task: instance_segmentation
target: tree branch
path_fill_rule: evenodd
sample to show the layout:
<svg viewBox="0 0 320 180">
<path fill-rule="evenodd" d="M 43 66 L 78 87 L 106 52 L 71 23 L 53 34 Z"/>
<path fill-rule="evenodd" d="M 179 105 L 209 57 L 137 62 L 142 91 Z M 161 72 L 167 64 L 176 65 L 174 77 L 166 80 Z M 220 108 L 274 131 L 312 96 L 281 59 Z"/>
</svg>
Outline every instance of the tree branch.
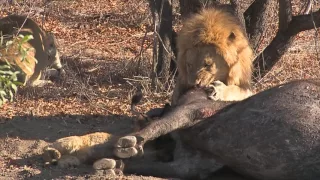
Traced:
<svg viewBox="0 0 320 180">
<path fill-rule="evenodd" d="M 293 28 L 293 30 L 296 34 L 302 31 L 308 30 L 320 27 L 320 8 L 319 10 L 310 14 L 305 15 L 301 15 L 295 16 L 293 17 L 291 22 L 288 28 Z M 312 17 L 313 15 L 313 19 Z M 317 27 L 314 27 L 315 26 Z"/>
<path fill-rule="evenodd" d="M 292 9 L 291 0 L 279 0 L 279 31 L 286 31 L 288 27 L 288 26 L 292 19 Z"/>
<path fill-rule="evenodd" d="M 255 72 L 254 73 L 254 77 L 260 76 L 261 78 L 273 67 L 276 62 L 278 62 L 281 57 L 286 51 L 290 45 L 290 43 L 299 32 L 316 28 L 320 27 L 320 8 L 318 11 L 307 15 L 303 15 L 293 16 L 291 21 L 288 25 L 286 29 L 282 31 L 278 31 L 277 35 L 269 45 L 265 49 L 254 61 Z"/>
</svg>

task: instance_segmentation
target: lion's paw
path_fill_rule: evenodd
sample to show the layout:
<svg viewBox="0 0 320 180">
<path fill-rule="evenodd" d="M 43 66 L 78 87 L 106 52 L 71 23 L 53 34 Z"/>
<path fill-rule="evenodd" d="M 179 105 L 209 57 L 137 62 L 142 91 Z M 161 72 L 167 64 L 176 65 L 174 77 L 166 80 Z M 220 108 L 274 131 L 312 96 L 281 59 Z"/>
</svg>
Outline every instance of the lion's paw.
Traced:
<svg viewBox="0 0 320 180">
<path fill-rule="evenodd" d="M 58 166 L 62 168 L 75 167 L 79 166 L 81 164 L 80 160 L 76 157 L 71 155 L 65 155 L 61 157 L 58 162 Z"/>
<path fill-rule="evenodd" d="M 142 146 L 138 145 L 138 141 L 136 137 L 134 136 L 125 136 L 120 138 L 119 138 L 117 142 L 115 144 L 114 153 L 117 157 L 122 158 L 128 158 L 143 154 L 143 150 Z"/>
<path fill-rule="evenodd" d="M 95 163 L 94 161 L 93 168 L 95 169 L 95 173 L 98 175 L 108 176 L 123 175 L 122 170 L 124 166 L 122 161 L 121 160 L 117 160 L 117 161 L 113 159 L 104 158 L 99 160 L 98 159 Z"/>
<path fill-rule="evenodd" d="M 224 100 L 225 99 L 224 97 L 224 93 L 227 87 L 223 82 L 219 81 L 215 81 L 207 87 L 206 90 L 208 93 L 208 98 L 216 101 L 220 100 Z"/>
</svg>

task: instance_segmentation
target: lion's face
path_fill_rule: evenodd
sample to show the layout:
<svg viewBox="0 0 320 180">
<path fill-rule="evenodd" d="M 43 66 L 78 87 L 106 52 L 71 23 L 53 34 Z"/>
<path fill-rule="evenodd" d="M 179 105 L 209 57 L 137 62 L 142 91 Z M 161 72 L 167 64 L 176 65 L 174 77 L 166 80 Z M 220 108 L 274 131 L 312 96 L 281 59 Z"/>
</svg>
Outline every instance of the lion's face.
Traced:
<svg viewBox="0 0 320 180">
<path fill-rule="evenodd" d="M 212 45 L 203 45 L 190 49 L 186 50 L 186 61 L 187 77 L 187 81 L 190 86 L 198 85 L 203 86 L 209 85 L 211 83 L 216 80 L 225 81 L 228 76 L 229 68 L 226 62 L 222 56 L 218 52 L 217 54 L 216 48 Z"/>
</svg>

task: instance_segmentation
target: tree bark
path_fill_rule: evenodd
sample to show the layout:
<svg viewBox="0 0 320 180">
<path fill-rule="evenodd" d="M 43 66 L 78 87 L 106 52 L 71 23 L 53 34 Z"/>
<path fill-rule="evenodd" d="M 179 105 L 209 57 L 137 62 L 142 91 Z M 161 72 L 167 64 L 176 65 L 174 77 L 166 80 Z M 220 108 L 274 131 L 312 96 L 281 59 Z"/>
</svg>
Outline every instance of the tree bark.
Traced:
<svg viewBox="0 0 320 180">
<path fill-rule="evenodd" d="M 154 37 L 153 62 L 152 67 L 153 65 L 153 70 L 151 75 L 152 83 L 152 87 L 155 88 L 156 80 L 159 77 L 163 77 L 166 79 L 168 79 L 171 71 L 170 70 L 175 68 L 173 57 L 174 58 L 172 47 L 173 42 L 172 17 L 172 7 L 171 0 L 149 0 L 149 5 L 152 13 L 154 25 Z"/>
<path fill-rule="evenodd" d="M 291 0 L 279 0 L 279 30 L 277 31 L 286 31 L 292 19 L 292 9 Z"/>
<path fill-rule="evenodd" d="M 179 0 L 180 8 L 180 12 L 182 19 L 188 18 L 191 14 L 199 12 L 201 8 L 201 4 L 199 0 Z"/>
<path fill-rule="evenodd" d="M 172 46 L 172 7 L 171 0 L 162 0 L 161 8 L 159 9 L 160 15 L 159 39 L 159 46 L 158 61 L 156 69 L 157 71 L 157 76 L 160 77 L 169 78 L 170 72 L 170 64 L 173 56 L 172 49 L 171 44 Z"/>
<path fill-rule="evenodd" d="M 153 47 L 153 54 L 152 67 L 151 76 L 151 88 L 155 90 L 157 78 L 156 69 L 157 64 L 158 60 L 158 42 L 157 33 L 159 32 L 159 28 L 160 20 L 159 13 L 158 9 L 160 9 L 160 6 L 159 1 L 155 0 L 149 0 L 149 6 L 152 13 L 153 23 L 154 28 Z"/>
<path fill-rule="evenodd" d="M 246 22 L 246 24 L 245 24 L 250 43 L 256 54 L 261 38 L 262 40 L 263 34 L 267 25 L 268 14 L 268 8 L 270 5 L 272 1 L 270 0 L 255 0 L 245 12 L 244 15 Z"/>
<path fill-rule="evenodd" d="M 243 6 L 243 3 L 240 3 L 239 0 L 231 0 L 231 6 L 235 12 L 235 13 L 239 19 L 242 25 L 245 32 L 246 32 L 245 24 L 244 13 L 245 10 Z"/>
<path fill-rule="evenodd" d="M 188 18 L 191 15 L 195 13 L 198 13 L 201 9 L 205 8 L 214 7 L 221 4 L 220 0 L 179 0 L 180 7 L 180 11 L 182 19 Z"/>
<path fill-rule="evenodd" d="M 293 16 L 292 19 L 284 29 L 284 25 L 281 25 L 281 30 L 280 27 L 277 34 L 270 44 L 266 48 L 254 61 L 255 70 L 254 75 L 256 77 L 260 76 L 261 78 L 265 76 L 268 71 L 278 62 L 281 57 L 286 51 L 294 38 L 299 32 L 312 29 L 320 26 L 320 10 L 315 12 L 307 15 L 303 15 Z M 282 22 L 288 22 L 289 16 L 287 11 L 282 18 Z"/>
</svg>

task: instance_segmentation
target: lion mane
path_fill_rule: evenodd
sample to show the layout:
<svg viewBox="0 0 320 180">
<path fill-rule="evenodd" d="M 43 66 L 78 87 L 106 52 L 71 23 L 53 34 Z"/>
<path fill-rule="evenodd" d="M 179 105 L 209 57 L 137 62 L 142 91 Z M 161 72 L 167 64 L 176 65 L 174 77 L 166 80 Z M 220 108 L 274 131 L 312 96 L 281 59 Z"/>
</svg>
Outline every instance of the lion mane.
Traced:
<svg viewBox="0 0 320 180">
<path fill-rule="evenodd" d="M 195 85 L 202 85 L 206 86 L 210 84 L 214 81 L 222 81 L 226 86 L 230 85 L 240 87 L 242 91 L 250 89 L 252 70 L 253 52 L 249 44 L 245 31 L 238 18 L 232 12 L 222 8 L 217 7 L 215 8 L 205 9 L 185 20 L 182 28 L 178 34 L 177 41 L 178 56 L 177 59 L 178 74 L 177 83 L 173 96 L 173 104 L 183 92 Z M 235 93 L 230 93 L 234 96 L 242 95 Z"/>
</svg>

